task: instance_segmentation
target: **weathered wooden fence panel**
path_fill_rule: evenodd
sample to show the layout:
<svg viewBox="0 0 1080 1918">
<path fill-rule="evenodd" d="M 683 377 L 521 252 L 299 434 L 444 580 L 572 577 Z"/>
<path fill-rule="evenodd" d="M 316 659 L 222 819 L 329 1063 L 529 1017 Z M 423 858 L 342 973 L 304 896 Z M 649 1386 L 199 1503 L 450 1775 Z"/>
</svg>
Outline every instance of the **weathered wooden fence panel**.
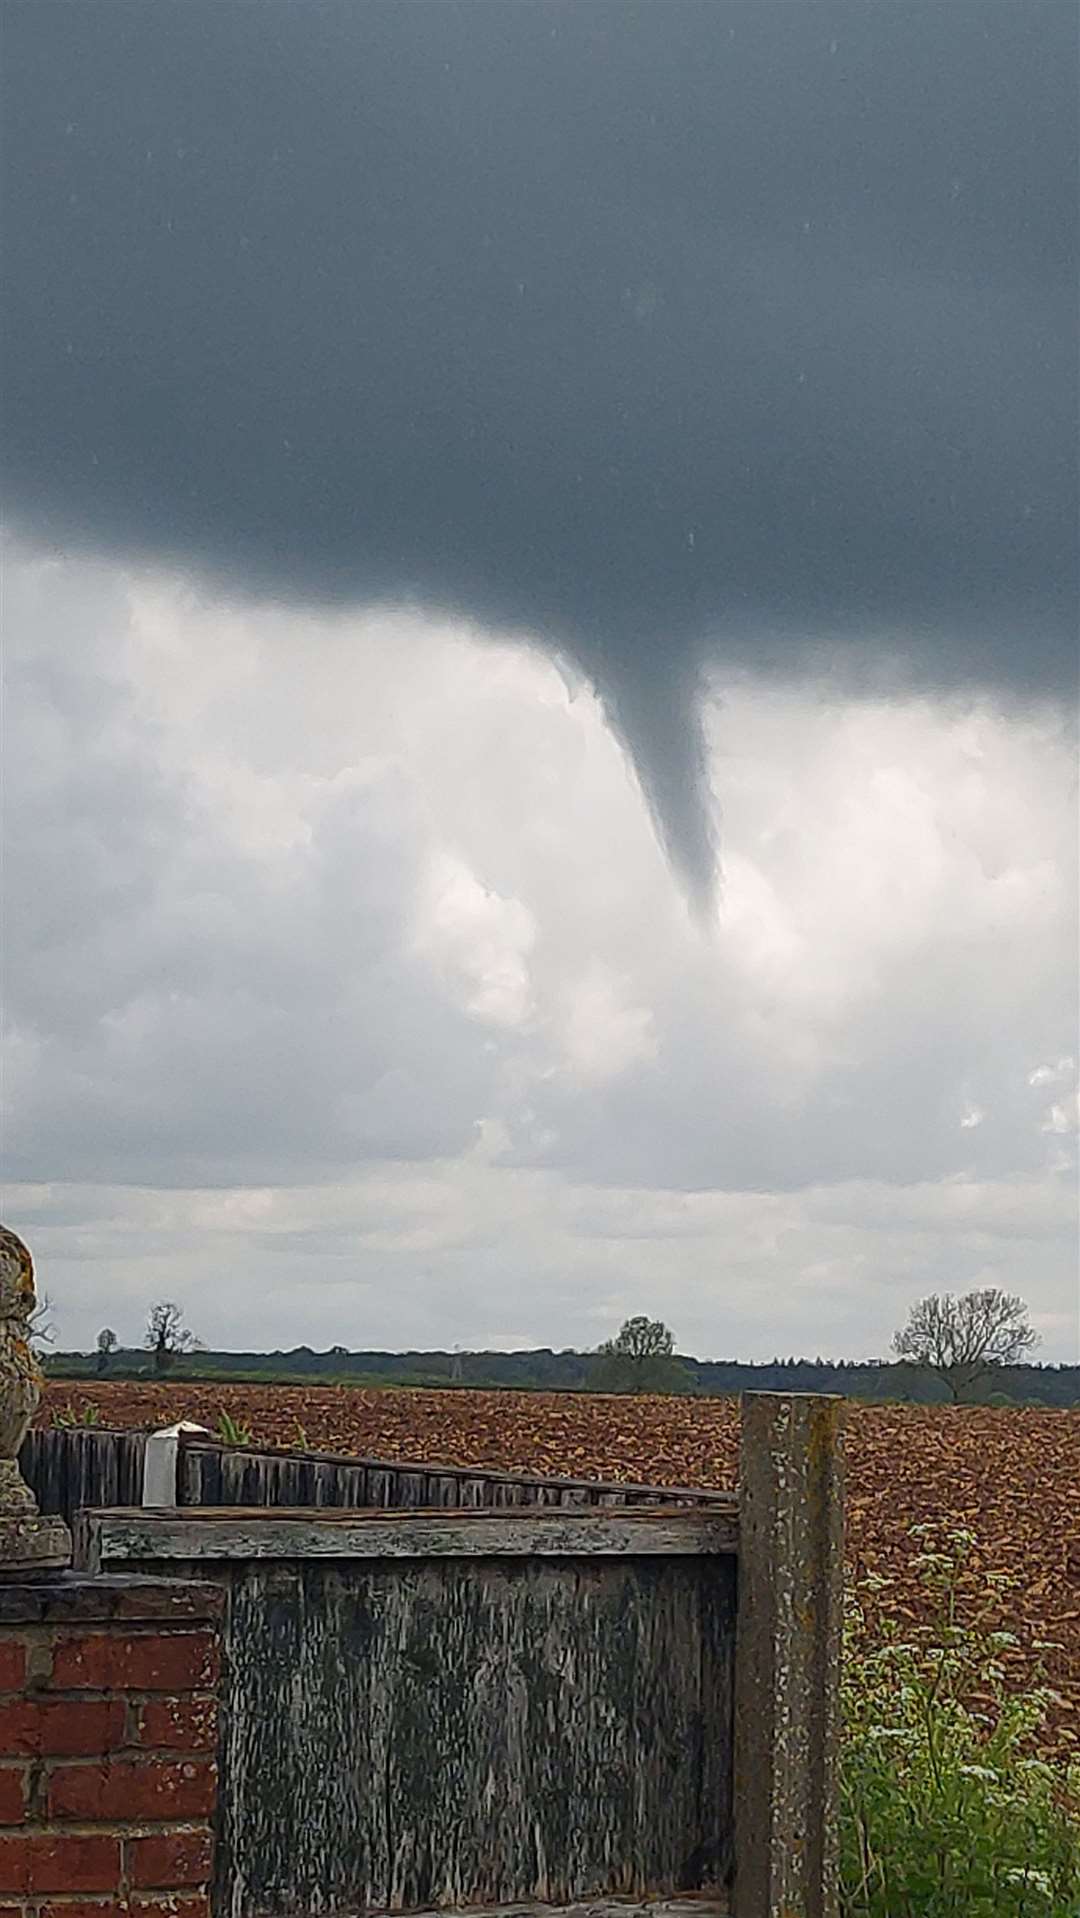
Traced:
<svg viewBox="0 0 1080 1918">
<path fill-rule="evenodd" d="M 532 1476 L 448 1465 L 417 1464 L 248 1447 L 224 1447 L 198 1437 L 184 1436 L 179 1449 L 177 1505 L 187 1506 L 418 1509 L 499 1509 L 533 1505 L 569 1507 L 702 1506 L 728 1501 L 731 1495 L 706 1489 L 668 1488 Z"/>
<path fill-rule="evenodd" d="M 60 1515 L 73 1528 L 80 1509 L 142 1503 L 142 1468 L 147 1436 L 140 1432 L 120 1432 L 90 1428 L 41 1428 L 28 1431 L 19 1455 L 20 1468 L 43 1513 Z"/>
<path fill-rule="evenodd" d="M 838 1918 L 835 1830 L 843 1491 L 839 1406 L 828 1400 L 760 1394 L 745 1401 L 738 1498 L 713 1493 L 700 1509 L 522 1504 L 519 1509 L 142 1509 L 85 1513 L 76 1544 L 84 1568 L 221 1579 L 229 1590 L 220 1747 L 220 1852 L 213 1918 L 336 1918 L 369 1909 L 510 1908 L 623 1898 L 700 1899 L 734 1875 L 737 1918 Z"/>
<path fill-rule="evenodd" d="M 298 1507 L 305 1509 L 511 1509 L 516 1507 L 609 1508 L 663 1506 L 698 1507 L 730 1503 L 730 1494 L 707 1489 L 659 1487 L 525 1475 L 449 1465 L 414 1464 L 384 1460 L 222 1445 L 200 1435 L 181 1434 L 177 1449 L 175 1501 L 178 1506 Z M 43 1512 L 61 1514 L 72 1528 L 80 1510 L 142 1503 L 146 1433 L 54 1426 L 29 1432 L 20 1455 L 20 1467 Z"/>
<path fill-rule="evenodd" d="M 89 1525 L 100 1565 L 179 1569 L 197 1558 L 202 1578 L 223 1577 L 230 1589 L 222 1699 L 221 1789 L 216 1910 L 223 1918 L 497 1904 L 707 1891 L 726 1883 L 733 1859 L 732 1724 L 736 1630 L 735 1519 L 703 1512 L 339 1515 L 221 1512 L 104 1514 Z"/>
<path fill-rule="evenodd" d="M 224 1774 L 234 1780 L 261 1768 L 261 1789 L 225 1793 L 219 1865 L 223 1911 L 288 1912 L 301 1908 L 384 1909 L 703 1889 L 726 1876 L 731 1841 L 730 1742 L 734 1583 L 703 1560 L 621 1560 L 584 1565 L 562 1561 L 295 1566 L 251 1568 L 234 1585 Z M 269 1765 L 264 1727 L 289 1723 Z"/>
</svg>

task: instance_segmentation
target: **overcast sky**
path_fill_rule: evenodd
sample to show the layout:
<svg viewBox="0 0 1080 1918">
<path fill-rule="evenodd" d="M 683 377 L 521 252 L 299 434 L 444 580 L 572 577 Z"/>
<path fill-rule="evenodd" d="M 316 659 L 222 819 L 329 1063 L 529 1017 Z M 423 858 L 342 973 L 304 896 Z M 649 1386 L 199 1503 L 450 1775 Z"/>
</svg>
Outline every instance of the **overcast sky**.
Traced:
<svg viewBox="0 0 1080 1918">
<path fill-rule="evenodd" d="M 920 1292 L 999 1283 L 1026 1295 L 1050 1358 L 1077 1358 L 1076 7 L 1047 5 L 521 0 L 521 4 L 8 0 L 4 18 L 5 360 L 4 1215 L 34 1248 L 63 1342 L 90 1343 L 103 1322 L 134 1339 L 154 1298 L 175 1297 L 211 1344 L 594 1344 L 634 1310 L 657 1312 L 701 1355 L 877 1354 Z"/>
</svg>

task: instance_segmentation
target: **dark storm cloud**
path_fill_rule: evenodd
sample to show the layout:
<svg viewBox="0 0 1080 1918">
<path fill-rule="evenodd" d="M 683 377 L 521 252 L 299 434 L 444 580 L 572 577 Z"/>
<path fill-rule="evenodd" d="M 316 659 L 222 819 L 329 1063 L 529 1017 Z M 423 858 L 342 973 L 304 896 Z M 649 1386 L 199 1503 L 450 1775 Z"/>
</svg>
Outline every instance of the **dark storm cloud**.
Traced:
<svg viewBox="0 0 1080 1918">
<path fill-rule="evenodd" d="M 410 597 L 545 636 L 575 654 L 603 690 L 682 867 L 700 880 L 711 864 L 692 700 L 702 662 L 719 648 L 739 662 L 787 666 L 850 636 L 856 661 L 906 647 L 927 679 L 1062 688 L 1075 676 L 1076 8 L 1068 4 L 736 4 L 734 0 L 519 0 L 519 4 L 196 0 L 8 0 L 5 18 L 5 489 L 16 524 L 221 573 L 247 589 L 311 601 Z"/>
</svg>

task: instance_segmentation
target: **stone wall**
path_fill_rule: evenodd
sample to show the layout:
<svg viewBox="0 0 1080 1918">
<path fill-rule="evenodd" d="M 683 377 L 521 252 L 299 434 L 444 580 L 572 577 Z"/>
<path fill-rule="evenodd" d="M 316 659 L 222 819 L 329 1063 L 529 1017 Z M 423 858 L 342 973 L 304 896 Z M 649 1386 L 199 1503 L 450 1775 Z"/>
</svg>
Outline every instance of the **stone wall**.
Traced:
<svg viewBox="0 0 1080 1918">
<path fill-rule="evenodd" d="M 186 1918 L 207 1918 L 216 1784 L 217 1689 L 222 1592 L 209 1586 L 122 1576 L 91 1578 L 55 1574 L 34 1583 L 0 1585 L 0 1918 Z"/>
</svg>

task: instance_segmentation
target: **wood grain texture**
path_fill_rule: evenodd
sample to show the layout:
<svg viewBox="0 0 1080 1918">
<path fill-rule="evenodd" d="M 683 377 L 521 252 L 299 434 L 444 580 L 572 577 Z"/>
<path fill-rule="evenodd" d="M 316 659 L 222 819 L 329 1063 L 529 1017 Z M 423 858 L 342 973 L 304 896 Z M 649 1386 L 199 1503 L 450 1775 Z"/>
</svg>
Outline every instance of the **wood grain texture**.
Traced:
<svg viewBox="0 0 1080 1918">
<path fill-rule="evenodd" d="M 418 1465 L 370 1458 L 347 1459 L 330 1454 L 251 1447 L 224 1447 L 202 1438 L 188 1437 L 181 1440 L 178 1503 L 187 1506 L 254 1506 L 419 1508 L 501 1508 L 523 1506 L 599 1507 L 653 1505 L 699 1507 L 725 1503 L 724 1493 L 685 1487 L 671 1488 L 481 1470 L 475 1467 Z"/>
<path fill-rule="evenodd" d="M 87 1515 L 86 1523 L 91 1541 L 86 1562 L 107 1570 L 109 1564 L 177 1560 L 355 1559 L 457 1557 L 712 1556 L 736 1552 L 738 1522 L 734 1512 L 654 1509 L 593 1511 L 548 1510 L 427 1512 L 352 1512 L 246 1511 L 240 1508 L 173 1512 L 140 1508 Z"/>
<path fill-rule="evenodd" d="M 689 1892 L 726 1881 L 731 1851 L 731 1756 L 735 1567 L 730 1557 L 580 1559 L 250 1563 L 223 1569 L 231 1585 L 222 1715 L 222 1808 L 216 1909 L 224 1915 L 391 1910 Z"/>
<path fill-rule="evenodd" d="M 80 1509 L 130 1505 L 141 1502 L 145 1434 L 138 1432 L 118 1432 L 76 1428 L 31 1429 L 26 1435 L 19 1453 L 20 1468 L 43 1513 L 61 1516 L 73 1528 Z"/>
<path fill-rule="evenodd" d="M 223 1506 L 313 1509 L 463 1509 L 676 1507 L 724 1509 L 732 1500 L 723 1492 L 525 1475 L 449 1465 L 413 1465 L 370 1458 L 347 1459 L 332 1454 L 225 1446 L 200 1436 L 181 1436 L 177 1464 L 177 1504 L 183 1507 Z M 43 1513 L 60 1515 L 73 1529 L 80 1510 L 141 1505 L 145 1432 L 51 1427 L 30 1430 L 20 1450 L 19 1466 Z"/>
</svg>

